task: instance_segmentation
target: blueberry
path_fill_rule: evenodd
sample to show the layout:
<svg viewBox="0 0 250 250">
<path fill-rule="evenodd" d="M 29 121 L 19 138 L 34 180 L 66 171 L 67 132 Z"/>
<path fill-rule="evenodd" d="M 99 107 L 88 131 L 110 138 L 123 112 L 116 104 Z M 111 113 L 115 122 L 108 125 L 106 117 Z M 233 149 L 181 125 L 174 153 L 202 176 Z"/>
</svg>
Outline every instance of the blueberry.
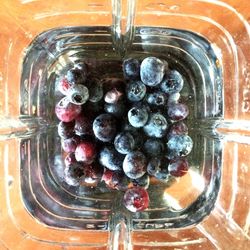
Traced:
<svg viewBox="0 0 250 250">
<path fill-rule="evenodd" d="M 74 130 L 75 128 L 75 133 L 80 136 L 85 135 L 91 135 L 93 134 L 92 123 L 92 119 L 88 116 L 87 118 L 87 115 L 83 113 L 82 113 L 76 117 L 75 121 L 75 125 Z"/>
<path fill-rule="evenodd" d="M 133 108 L 129 110 L 128 114 L 128 118 L 129 122 L 132 126 L 137 128 L 142 127 L 147 123 L 148 119 L 148 112 L 146 108 L 142 107 L 133 107 Z"/>
<path fill-rule="evenodd" d="M 89 92 L 89 101 L 95 103 L 95 102 L 99 102 L 102 99 L 103 95 L 103 88 L 102 83 L 98 80 L 100 79 L 93 79 L 89 80 L 88 88 Z"/>
<path fill-rule="evenodd" d="M 75 133 L 74 132 L 75 121 L 67 122 L 65 122 L 61 121 L 58 125 L 58 134 L 61 138 L 66 139 L 73 137 Z"/>
<path fill-rule="evenodd" d="M 123 168 L 124 172 L 128 177 L 132 179 L 136 179 L 141 177 L 145 174 L 147 165 L 147 160 L 143 153 L 139 151 L 135 151 L 126 155 L 126 156 L 123 162 Z"/>
<path fill-rule="evenodd" d="M 93 123 L 93 130 L 96 137 L 97 138 L 102 141 L 105 142 L 111 141 L 115 136 L 116 132 L 116 121 L 114 117 L 112 115 L 108 114 L 102 114 L 97 117 L 96 118 Z"/>
<path fill-rule="evenodd" d="M 136 179 L 132 179 L 132 185 L 135 187 L 142 187 L 146 189 L 148 188 L 150 183 L 150 179 L 148 175 L 146 174 L 145 174 L 141 177 Z"/>
<path fill-rule="evenodd" d="M 158 156 L 162 154 L 164 150 L 164 145 L 160 139 L 150 138 L 148 139 L 147 139 L 143 146 L 144 151 L 147 155 L 152 156 Z"/>
<path fill-rule="evenodd" d="M 68 70 L 66 74 L 66 77 L 68 81 L 74 84 L 84 84 L 86 82 L 87 78 L 87 65 L 84 63 L 79 63 L 75 65 L 74 68 Z"/>
<path fill-rule="evenodd" d="M 176 135 L 183 135 L 188 134 L 188 128 L 186 124 L 182 121 L 175 123 L 174 123 L 170 128 L 168 132 L 168 137 L 170 140 L 171 136 Z"/>
<path fill-rule="evenodd" d="M 128 188 L 129 182 L 129 180 L 122 172 L 118 171 L 113 171 L 108 169 L 104 169 L 104 172 L 102 177 L 102 181 L 104 181 L 107 187 L 111 189 L 114 189 L 124 191 Z"/>
<path fill-rule="evenodd" d="M 178 177 L 180 177 L 184 175 L 188 172 L 189 167 L 188 162 L 185 158 L 179 158 L 171 160 L 168 166 L 169 173 L 173 176 Z"/>
<path fill-rule="evenodd" d="M 103 172 L 103 168 L 99 166 L 101 165 L 95 164 L 94 163 L 90 165 L 84 165 L 84 166 L 83 170 L 84 174 L 80 179 L 80 185 L 95 187 L 98 184 L 102 177 Z"/>
<path fill-rule="evenodd" d="M 167 143 L 168 153 L 168 158 L 172 159 L 176 157 L 178 157 L 187 156 L 191 151 L 193 146 L 193 142 L 191 138 L 187 135 L 175 135 L 171 137 Z"/>
<path fill-rule="evenodd" d="M 114 104 L 105 103 L 104 108 L 104 110 L 108 113 L 109 113 L 118 118 L 120 118 L 124 116 L 126 112 L 126 108 L 124 102 L 120 101 L 121 102 L 118 102 Z"/>
<path fill-rule="evenodd" d="M 66 156 L 64 160 L 65 166 L 69 166 L 69 165 L 77 162 L 75 158 L 75 156 L 74 152 L 70 152 L 72 153 L 68 153 Z"/>
<path fill-rule="evenodd" d="M 141 79 L 144 84 L 148 86 L 155 86 L 159 84 L 162 80 L 165 72 L 165 64 L 159 59 L 155 57 L 148 57 L 144 59 L 141 64 L 140 73 Z"/>
<path fill-rule="evenodd" d="M 65 77 L 63 77 L 59 79 L 56 82 L 56 88 L 64 95 L 66 95 L 68 90 L 72 85 Z"/>
<path fill-rule="evenodd" d="M 133 150 L 135 146 L 135 141 L 131 133 L 127 132 L 121 132 L 123 133 L 119 133 L 115 138 L 114 143 L 115 148 L 119 153 L 123 154 L 127 154 Z"/>
<path fill-rule="evenodd" d="M 75 104 L 76 105 L 81 105 L 85 103 L 86 103 L 89 98 L 89 92 L 87 87 L 83 85 L 78 84 L 74 84 L 68 89 L 67 93 L 67 97 L 71 103 Z"/>
<path fill-rule="evenodd" d="M 166 119 L 162 114 L 158 113 L 154 113 L 152 114 L 151 114 L 147 123 L 144 127 L 144 131 L 148 136 L 153 137 L 160 138 L 164 137 L 166 133 L 168 128 L 168 124 Z"/>
<path fill-rule="evenodd" d="M 161 107 L 165 106 L 167 102 L 167 98 L 166 94 L 160 91 L 158 91 L 148 94 L 146 99 L 149 104 L 154 106 Z"/>
<path fill-rule="evenodd" d="M 149 196 L 147 192 L 144 188 L 138 187 L 134 187 L 129 189 L 125 192 L 123 203 L 124 202 L 125 207 L 130 211 L 132 212 L 136 212 L 145 210 L 149 205 Z"/>
<path fill-rule="evenodd" d="M 67 165 L 64 171 L 64 179 L 67 184 L 71 186 L 78 186 L 80 185 L 80 181 L 84 174 L 84 168 L 83 164 L 82 164 L 78 162 L 74 162 L 74 163 Z"/>
<path fill-rule="evenodd" d="M 182 90 L 184 82 L 182 75 L 179 72 L 175 70 L 170 70 L 168 71 L 167 71 L 164 77 L 162 83 L 161 81 L 160 87 L 163 92 L 168 94 L 172 94 L 180 92 Z"/>
<path fill-rule="evenodd" d="M 126 91 L 127 97 L 130 101 L 135 102 L 139 101 L 143 99 L 146 93 L 146 86 L 140 81 L 136 81 L 134 82 L 130 82 L 127 86 Z"/>
<path fill-rule="evenodd" d="M 111 170 L 121 170 L 122 168 L 122 167 L 124 156 L 120 154 L 115 150 L 113 146 L 107 146 L 102 149 L 101 150 L 99 156 L 99 161 L 101 165 Z"/>
<path fill-rule="evenodd" d="M 65 139 L 62 140 L 61 143 L 62 148 L 66 153 L 75 152 L 76 149 L 78 144 L 80 143 L 80 137 L 76 135 L 71 138 Z"/>
<path fill-rule="evenodd" d="M 123 93 L 120 91 L 119 91 L 115 88 L 111 90 L 106 93 L 104 98 L 105 102 L 110 104 L 114 104 L 122 100 L 123 98 Z"/>
<path fill-rule="evenodd" d="M 147 166 L 147 170 L 148 174 L 160 180 L 165 180 L 165 181 L 169 179 L 168 163 L 164 160 L 158 157 L 155 157 L 151 158 Z"/>
<path fill-rule="evenodd" d="M 93 162 L 95 158 L 96 154 L 96 149 L 95 144 L 89 141 L 85 140 L 78 144 L 75 151 L 75 157 L 77 161 L 80 161 L 86 163 L 84 164 L 89 164 Z"/>
<path fill-rule="evenodd" d="M 108 91 L 109 91 L 115 88 L 116 89 L 121 92 L 124 92 L 126 84 L 124 80 L 119 78 L 104 78 L 103 80 L 102 78 L 102 82 L 105 95 Z"/>
<path fill-rule="evenodd" d="M 64 122 L 70 122 L 74 120 L 80 113 L 81 111 L 81 107 L 80 105 L 76 105 L 72 103 L 70 103 L 67 97 L 64 97 L 58 102 L 55 108 L 55 113 L 58 118 L 59 119 Z"/>
<path fill-rule="evenodd" d="M 187 105 L 180 103 L 174 103 L 176 104 L 169 105 L 168 108 L 167 112 L 170 119 L 174 121 L 179 121 L 184 119 L 188 116 L 189 112 L 189 110 L 187 106 Z"/>
<path fill-rule="evenodd" d="M 168 96 L 167 105 L 169 106 L 173 104 L 178 103 L 178 102 L 180 98 L 180 93 L 173 93 L 175 94 L 171 94 Z"/>
<path fill-rule="evenodd" d="M 137 59 L 131 58 L 129 58 L 123 61 L 123 67 L 124 77 L 127 79 L 138 79 L 140 76 L 140 63 Z"/>
</svg>

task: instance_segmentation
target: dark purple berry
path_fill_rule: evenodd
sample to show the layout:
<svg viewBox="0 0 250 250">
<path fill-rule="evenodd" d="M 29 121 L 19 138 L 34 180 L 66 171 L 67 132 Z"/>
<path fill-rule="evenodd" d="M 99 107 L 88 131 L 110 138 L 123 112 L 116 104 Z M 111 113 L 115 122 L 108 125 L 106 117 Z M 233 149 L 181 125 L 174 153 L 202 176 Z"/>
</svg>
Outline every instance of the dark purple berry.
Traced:
<svg viewBox="0 0 250 250">
<path fill-rule="evenodd" d="M 124 204 L 127 209 L 132 212 L 136 212 L 145 210 L 149 205 L 149 197 L 147 192 L 144 188 L 138 187 L 134 187 L 129 189 L 125 192 L 124 199 Z"/>
<path fill-rule="evenodd" d="M 123 133 L 119 133 L 115 138 L 114 143 L 115 148 L 119 153 L 123 154 L 127 154 L 131 152 L 135 147 L 135 141 L 133 135 L 128 132 L 121 132 Z"/>
<path fill-rule="evenodd" d="M 121 170 L 122 168 L 122 167 L 124 156 L 123 156 L 116 151 L 112 146 L 105 146 L 100 152 L 99 157 L 99 161 L 101 165 L 111 170 Z"/>
<path fill-rule="evenodd" d="M 179 121 L 184 119 L 188 116 L 189 112 L 189 110 L 187 106 L 187 105 L 181 103 L 178 103 L 170 105 L 168 107 L 168 112 L 167 110 L 169 118 L 174 121 Z"/>
<path fill-rule="evenodd" d="M 71 137 L 73 138 L 63 139 L 61 142 L 62 147 L 63 149 L 66 153 L 75 152 L 77 146 L 80 142 L 80 137 L 75 135 L 76 136 Z"/>
<path fill-rule="evenodd" d="M 96 149 L 94 143 L 87 141 L 82 141 L 77 147 L 75 151 L 75 154 L 76 160 L 84 163 L 89 164 L 93 162 L 95 158 L 96 154 Z"/>
<path fill-rule="evenodd" d="M 76 105 L 70 102 L 67 97 L 65 97 L 59 101 L 56 106 L 55 109 L 56 117 L 57 115 L 58 119 L 64 122 L 70 122 L 74 120 L 80 113 L 81 111 L 81 107 L 80 105 Z"/>
<path fill-rule="evenodd" d="M 75 132 L 76 134 L 81 136 L 84 135 L 92 135 L 93 133 L 92 122 L 93 122 L 91 118 L 90 117 L 82 113 L 76 117 L 75 122 L 75 128 L 74 126 Z"/>
<path fill-rule="evenodd" d="M 144 84 L 148 86 L 155 86 L 159 84 L 162 80 L 165 72 L 166 65 L 159 59 L 155 57 L 148 57 L 144 59 L 141 64 L 140 73 L 141 79 Z"/>
<path fill-rule="evenodd" d="M 106 93 L 111 90 L 115 88 L 119 91 L 123 93 L 125 89 L 126 84 L 124 80 L 119 78 L 104 78 L 102 81 L 104 92 L 105 93 Z"/>
<path fill-rule="evenodd" d="M 62 139 L 66 139 L 71 138 L 73 137 L 75 133 L 74 131 L 75 121 L 67 122 L 65 122 L 61 121 L 58 125 L 58 134 Z"/>
<path fill-rule="evenodd" d="M 171 175 L 176 177 L 180 177 L 184 175 L 188 172 L 189 167 L 188 162 L 185 158 L 179 158 L 171 160 L 168 166 L 168 170 Z"/>
<path fill-rule="evenodd" d="M 171 70 L 167 71 L 160 85 L 161 90 L 165 93 L 170 94 L 172 94 L 177 93 L 181 91 L 183 87 L 184 81 L 182 76 L 178 71 L 174 70 Z"/>
<path fill-rule="evenodd" d="M 188 134 L 188 128 L 186 124 L 182 121 L 179 122 L 175 123 L 174 123 L 170 128 L 168 132 L 168 138 L 170 139 L 171 136 L 176 135 L 184 135 Z"/>
<path fill-rule="evenodd" d="M 85 165 L 83 169 L 84 174 L 81 179 L 80 185 L 89 186 L 94 187 L 92 186 L 96 186 L 101 179 L 102 177 L 103 172 L 103 168 L 102 168 L 97 164 L 93 164 L 89 165 Z"/>
<path fill-rule="evenodd" d="M 64 95 L 67 95 L 68 90 L 72 85 L 67 79 L 63 77 L 64 78 L 59 79 L 57 83 L 57 87 L 60 92 Z"/>
<path fill-rule="evenodd" d="M 108 114 L 100 114 L 94 121 L 93 126 L 93 130 L 96 137 L 97 138 L 102 141 L 105 142 L 111 141 L 115 136 L 117 128 L 116 127 L 116 121 L 114 117 L 112 115 Z"/>
<path fill-rule="evenodd" d="M 133 79 L 131 80 L 139 79 L 140 77 L 140 63 L 137 59 L 131 58 L 129 58 L 123 61 L 123 67 L 124 77 L 127 79 Z"/>
<path fill-rule="evenodd" d="M 144 154 L 139 151 L 135 151 L 126 155 L 126 156 L 123 162 L 123 168 L 124 172 L 128 177 L 132 179 L 136 179 L 141 177 L 146 173 L 147 161 L 146 156 L 145 158 Z"/>
</svg>

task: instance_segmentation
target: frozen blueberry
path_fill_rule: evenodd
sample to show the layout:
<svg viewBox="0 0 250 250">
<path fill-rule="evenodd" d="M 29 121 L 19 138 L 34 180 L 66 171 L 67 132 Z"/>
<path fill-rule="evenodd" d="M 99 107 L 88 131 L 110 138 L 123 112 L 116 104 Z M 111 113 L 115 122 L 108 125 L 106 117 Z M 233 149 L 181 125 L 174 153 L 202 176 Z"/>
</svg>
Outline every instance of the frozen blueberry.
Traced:
<svg viewBox="0 0 250 250">
<path fill-rule="evenodd" d="M 121 170 L 122 168 L 123 161 L 124 157 L 115 150 L 114 147 L 110 146 L 105 146 L 100 152 L 99 157 L 99 161 L 101 165 L 111 170 Z"/>
<path fill-rule="evenodd" d="M 63 121 L 64 122 L 70 122 L 74 120 L 80 113 L 81 111 L 81 107 L 80 105 L 76 105 L 70 102 L 67 97 L 64 97 L 58 102 L 55 108 L 55 113 L 59 120 Z"/>
<path fill-rule="evenodd" d="M 88 165 L 84 165 L 84 166 L 83 170 L 84 174 L 80 179 L 80 185 L 95 187 L 98 184 L 102 177 L 103 172 L 103 168 L 101 167 L 97 164 L 91 163 L 93 164 Z"/>
<path fill-rule="evenodd" d="M 186 156 L 191 152 L 193 146 L 193 142 L 191 138 L 187 135 L 175 135 L 171 137 L 167 143 L 168 153 L 167 155 L 169 159 L 174 159 L 172 158 Z"/>
<path fill-rule="evenodd" d="M 73 137 L 75 133 L 74 131 L 75 121 L 67 122 L 65 122 L 61 121 L 58 125 L 58 134 L 61 138 L 66 139 Z"/>
<path fill-rule="evenodd" d="M 93 123 L 93 130 L 96 137 L 97 138 L 102 141 L 105 142 L 111 141 L 115 136 L 116 132 L 116 121 L 114 117 L 112 115 L 108 114 L 102 114 L 97 117 L 96 118 Z"/>
<path fill-rule="evenodd" d="M 61 141 L 61 145 L 63 149 L 66 153 L 75 152 L 76 149 L 78 144 L 80 143 L 80 137 L 76 135 L 72 137 L 73 138 L 64 139 Z"/>
<path fill-rule="evenodd" d="M 168 128 L 168 124 L 166 119 L 162 114 L 158 113 L 155 113 L 151 114 L 146 125 L 143 127 L 145 134 L 151 137 L 161 138 L 165 136 L 166 133 Z"/>
<path fill-rule="evenodd" d="M 147 161 L 146 157 L 145 156 L 142 152 L 138 151 L 134 151 L 126 155 L 126 156 L 123 162 L 123 168 L 124 172 L 128 177 L 132 179 L 136 179 L 141 177 L 146 173 Z"/>
<path fill-rule="evenodd" d="M 79 163 L 80 162 L 77 162 L 67 165 L 64 171 L 64 180 L 68 185 L 73 186 L 78 186 L 80 185 L 80 181 L 84 174 L 84 172 L 83 168 L 84 168 L 83 164 Z"/>
<path fill-rule="evenodd" d="M 131 133 L 127 132 L 121 132 L 123 133 L 119 133 L 115 138 L 114 143 L 115 148 L 119 153 L 123 154 L 127 154 L 133 150 L 135 146 L 135 141 Z"/>
<path fill-rule="evenodd" d="M 179 158 L 171 160 L 168 166 L 169 173 L 173 176 L 178 177 L 180 177 L 184 175 L 188 172 L 189 167 L 188 162 L 185 158 Z"/>
<path fill-rule="evenodd" d="M 91 79 L 90 81 L 89 79 L 88 85 L 89 97 L 89 101 L 95 103 L 95 102 L 99 102 L 102 99 L 103 95 L 103 89 L 102 82 L 97 79 Z"/>
<path fill-rule="evenodd" d="M 164 145 L 160 139 L 152 138 L 148 138 L 150 139 L 147 139 L 143 146 L 144 151 L 147 155 L 152 156 L 158 156 L 162 154 L 164 150 Z"/>
<path fill-rule="evenodd" d="M 165 64 L 159 59 L 155 57 L 148 57 L 144 59 L 141 64 L 140 73 L 141 79 L 144 84 L 148 86 L 155 86 L 159 84 L 162 80 L 165 72 Z"/>
<path fill-rule="evenodd" d="M 126 91 L 127 97 L 130 101 L 135 102 L 137 102 L 143 99 L 146 93 L 146 86 L 140 81 L 136 81 L 134 82 L 130 82 L 127 86 Z"/>
<path fill-rule="evenodd" d="M 86 103 L 89 98 L 89 92 L 87 87 L 83 85 L 78 84 L 74 84 L 69 88 L 67 92 L 67 96 L 70 102 L 76 105 L 81 105 L 85 103 Z"/>
<path fill-rule="evenodd" d="M 180 92 L 182 90 L 184 82 L 182 75 L 179 72 L 175 70 L 170 70 L 168 71 L 167 71 L 164 77 L 162 83 L 161 81 L 160 87 L 163 92 L 168 94 L 172 94 Z"/>
<path fill-rule="evenodd" d="M 78 144 L 76 149 L 75 152 L 75 156 L 76 160 L 84 163 L 89 164 L 93 162 L 95 158 L 96 154 L 96 149 L 94 143 L 93 143 L 89 141 L 85 140 L 86 141 L 80 141 L 82 142 Z"/>
<path fill-rule="evenodd" d="M 145 210 L 149 205 L 149 197 L 147 192 L 144 188 L 138 187 L 134 187 L 127 190 L 124 196 L 124 204 L 127 209 L 132 212 L 136 212 Z"/>
<path fill-rule="evenodd" d="M 113 104 L 117 103 L 123 99 L 123 93 L 120 91 L 119 91 L 115 88 L 109 91 L 105 94 L 104 100 L 106 103 Z"/>
<path fill-rule="evenodd" d="M 64 95 L 66 95 L 68 90 L 72 85 L 65 77 L 61 78 L 56 82 L 57 85 L 56 86 L 59 91 Z"/>
<path fill-rule="evenodd" d="M 165 106 L 167 102 L 167 98 L 166 94 L 160 91 L 155 91 L 155 92 L 148 94 L 146 99 L 149 104 L 154 106 L 161 107 Z"/>
<path fill-rule="evenodd" d="M 85 135 L 91 135 L 93 134 L 92 123 L 92 119 L 88 116 L 86 115 L 82 112 L 81 114 L 77 116 L 75 120 L 75 124 L 74 129 L 75 129 L 75 133 L 80 136 Z"/>
<path fill-rule="evenodd" d="M 140 63 L 137 59 L 131 58 L 129 58 L 123 61 L 123 67 L 124 77 L 127 79 L 132 79 L 134 80 L 139 78 L 140 76 Z"/>
<path fill-rule="evenodd" d="M 128 118 L 129 122 L 132 126 L 137 128 L 142 127 L 147 123 L 148 119 L 148 112 L 146 108 L 144 107 L 133 107 L 133 108 L 129 110 L 128 114 Z"/>
<path fill-rule="evenodd" d="M 118 102 L 114 104 L 105 103 L 104 108 L 104 110 L 108 113 L 109 113 L 118 118 L 120 118 L 124 116 L 126 112 L 126 108 L 124 102 L 120 101 L 121 102 Z"/>
<path fill-rule="evenodd" d="M 152 157 L 148 163 L 147 168 L 147 170 L 148 174 L 160 180 L 161 180 L 165 181 L 169 179 L 168 163 L 166 160 L 158 157 L 153 157 L 153 159 Z"/>
<path fill-rule="evenodd" d="M 179 121 L 184 119 L 188 116 L 189 112 L 189 110 L 187 106 L 188 105 L 186 105 L 182 103 L 176 103 L 168 106 L 168 110 L 167 110 L 169 118 L 174 121 Z"/>
<path fill-rule="evenodd" d="M 84 63 L 79 63 L 75 65 L 74 68 L 68 70 L 66 74 L 66 79 L 70 82 L 74 84 L 84 84 L 86 82 L 87 78 L 87 65 Z"/>
<path fill-rule="evenodd" d="M 104 181 L 107 187 L 111 189 L 114 189 L 124 191 L 128 188 L 129 184 L 129 180 L 122 172 L 118 171 L 113 171 L 105 168 L 104 171 L 102 178 L 102 181 Z"/>
<path fill-rule="evenodd" d="M 150 183 L 150 179 L 148 175 L 146 174 L 141 177 L 136 179 L 132 179 L 132 185 L 135 187 L 141 187 L 146 189 L 148 188 Z"/>
<path fill-rule="evenodd" d="M 188 134 L 188 128 L 186 124 L 182 121 L 179 122 L 175 123 L 170 127 L 170 128 L 168 132 L 168 138 L 170 139 L 171 136 L 176 135 L 183 135 Z"/>
</svg>

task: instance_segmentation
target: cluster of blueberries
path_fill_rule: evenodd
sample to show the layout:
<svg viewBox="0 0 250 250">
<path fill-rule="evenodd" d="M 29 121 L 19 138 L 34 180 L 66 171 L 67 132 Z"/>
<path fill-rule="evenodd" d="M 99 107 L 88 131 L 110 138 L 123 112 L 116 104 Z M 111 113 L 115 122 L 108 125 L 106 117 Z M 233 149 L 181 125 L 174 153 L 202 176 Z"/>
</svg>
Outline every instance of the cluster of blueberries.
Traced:
<svg viewBox="0 0 250 250">
<path fill-rule="evenodd" d="M 148 57 L 141 61 L 134 58 L 130 58 L 123 61 L 123 69 L 124 79 L 114 78 L 99 79 L 90 75 L 88 65 L 84 62 L 77 63 L 59 78 L 55 87 L 65 96 L 56 104 L 55 111 L 56 115 L 60 121 L 58 125 L 58 135 L 62 138 L 61 142 L 65 157 L 65 164 L 64 179 L 67 184 L 72 186 L 85 185 L 94 187 L 101 181 L 105 182 L 108 188 L 125 191 L 124 204 L 128 210 L 134 212 L 141 211 L 147 208 L 149 204 L 149 197 L 147 191 L 151 177 L 166 182 L 170 178 L 183 176 L 188 170 L 189 166 L 186 157 L 191 151 L 193 146 L 192 140 L 188 135 L 188 129 L 183 120 L 189 115 L 188 106 L 180 101 L 180 93 L 184 84 L 183 76 L 176 70 L 169 69 L 167 61 L 154 57 Z"/>
</svg>

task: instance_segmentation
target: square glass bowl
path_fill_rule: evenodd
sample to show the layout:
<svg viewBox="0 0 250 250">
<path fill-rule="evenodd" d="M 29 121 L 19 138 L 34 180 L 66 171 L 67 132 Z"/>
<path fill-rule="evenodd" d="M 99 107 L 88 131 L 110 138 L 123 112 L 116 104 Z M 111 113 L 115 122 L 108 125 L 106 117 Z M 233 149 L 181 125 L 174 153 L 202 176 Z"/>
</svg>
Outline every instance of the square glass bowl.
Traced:
<svg viewBox="0 0 250 250">
<path fill-rule="evenodd" d="M 3 24 L 1 40 L 3 45 L 0 51 L 3 59 L 1 64 L 0 107 L 1 122 L 0 129 L 0 142 L 1 172 L 0 197 L 1 201 L 0 216 L 2 227 L 0 231 L 0 246 L 5 249 L 117 249 L 121 246 L 125 249 L 176 249 L 249 249 L 249 195 L 247 191 L 250 185 L 248 168 L 249 136 L 249 112 L 250 108 L 249 89 L 250 69 L 249 60 L 249 26 L 246 20 L 231 6 L 219 1 L 138 1 L 136 5 L 136 14 L 133 19 L 134 36 L 122 36 L 129 47 L 125 50 L 118 51 L 121 40 L 119 36 L 114 37 L 114 23 L 112 23 L 112 1 L 58 1 L 52 5 L 41 1 L 3 1 L 0 17 Z M 188 158 L 191 168 L 188 174 L 171 184 L 152 185 L 149 189 L 150 207 L 146 211 L 132 214 L 124 209 L 121 203 L 123 194 L 111 192 L 102 187 L 96 189 L 69 187 L 62 181 L 63 163 L 59 139 L 56 134 L 56 120 L 54 114 L 56 99 L 55 81 L 63 68 L 81 59 L 87 60 L 94 67 L 102 66 L 102 75 L 116 75 L 118 66 L 121 61 L 121 54 L 141 58 L 151 54 L 166 59 L 171 66 L 183 72 L 185 80 L 185 87 L 182 94 L 191 111 L 187 122 L 194 145 L 193 151 Z M 127 5 L 135 1 L 118 1 L 122 7 L 121 16 L 126 16 Z"/>
</svg>

